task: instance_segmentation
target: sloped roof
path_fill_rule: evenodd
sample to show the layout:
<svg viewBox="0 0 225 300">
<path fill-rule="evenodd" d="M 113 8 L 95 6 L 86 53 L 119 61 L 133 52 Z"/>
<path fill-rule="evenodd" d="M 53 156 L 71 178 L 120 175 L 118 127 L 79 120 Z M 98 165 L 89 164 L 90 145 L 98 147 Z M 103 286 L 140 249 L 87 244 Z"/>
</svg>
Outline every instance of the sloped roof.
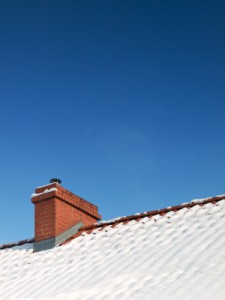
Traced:
<svg viewBox="0 0 225 300">
<path fill-rule="evenodd" d="M 44 300 L 63 299 L 88 299 L 92 300 L 119 299 L 155 299 L 160 300 L 167 299 L 199 299 L 224 299 L 225 287 L 225 195 L 203 200 L 161 210 L 113 220 L 82 228 L 78 234 L 62 246 L 33 254 L 33 247 L 32 240 L 25 241 L 20 245 L 15 246 L 4 245 L 0 251 L 0 299 L 40 299 Z"/>
</svg>

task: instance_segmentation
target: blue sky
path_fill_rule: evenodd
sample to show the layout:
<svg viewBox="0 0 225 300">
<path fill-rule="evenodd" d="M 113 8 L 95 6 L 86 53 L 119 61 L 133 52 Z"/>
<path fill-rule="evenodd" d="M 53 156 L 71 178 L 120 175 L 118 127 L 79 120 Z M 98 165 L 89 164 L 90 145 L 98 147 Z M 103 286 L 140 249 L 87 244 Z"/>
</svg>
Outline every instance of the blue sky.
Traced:
<svg viewBox="0 0 225 300">
<path fill-rule="evenodd" d="M 225 163 L 224 147 L 225 111 L 225 24 L 224 13 L 225 5 L 223 1 L 125 1 L 121 0 L 33 1 L 0 1 L 0 4 L 0 161 L 1 166 L 0 177 L 1 184 L 0 195 L 0 243 L 15 241 L 33 236 L 33 206 L 30 201 L 30 197 L 36 187 L 48 183 L 51 177 L 60 177 L 65 187 L 89 201 L 97 204 L 104 219 L 116 217 L 178 204 L 196 198 L 212 196 L 225 193 L 224 167 Z"/>
</svg>

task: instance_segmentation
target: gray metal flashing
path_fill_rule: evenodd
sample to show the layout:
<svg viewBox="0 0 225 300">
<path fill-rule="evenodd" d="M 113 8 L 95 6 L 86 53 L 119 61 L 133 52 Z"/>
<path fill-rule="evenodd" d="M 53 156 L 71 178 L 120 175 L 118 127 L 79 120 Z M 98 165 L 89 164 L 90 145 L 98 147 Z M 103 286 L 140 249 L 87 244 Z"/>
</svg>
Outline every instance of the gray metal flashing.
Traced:
<svg viewBox="0 0 225 300">
<path fill-rule="evenodd" d="M 83 227 L 83 223 L 81 222 L 78 223 L 61 234 L 55 237 L 40 241 L 34 242 L 34 252 L 38 252 L 43 250 L 47 250 L 52 248 L 61 244 L 78 232 L 81 227 Z"/>
</svg>

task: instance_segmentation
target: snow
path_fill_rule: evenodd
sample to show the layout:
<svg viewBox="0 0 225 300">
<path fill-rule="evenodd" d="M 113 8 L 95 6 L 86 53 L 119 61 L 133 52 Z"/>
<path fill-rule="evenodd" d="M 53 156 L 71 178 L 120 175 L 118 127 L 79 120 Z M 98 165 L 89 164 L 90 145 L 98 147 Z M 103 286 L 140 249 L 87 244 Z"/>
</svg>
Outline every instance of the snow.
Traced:
<svg viewBox="0 0 225 300">
<path fill-rule="evenodd" d="M 207 200 L 212 199 L 212 197 L 208 197 L 210 198 L 196 199 L 194 199 L 190 202 L 193 203 L 201 203 Z M 216 197 L 225 197 L 224 193 L 223 195 L 219 195 Z"/>
<path fill-rule="evenodd" d="M 47 187 L 52 185 L 53 183 L 52 183 L 48 183 L 48 184 L 41 186 L 36 187 L 39 188 L 37 189 Z M 56 183 L 57 184 L 59 183 L 55 182 L 54 183 L 55 184 Z"/>
<path fill-rule="evenodd" d="M 63 246 L 33 254 L 32 244 L 0 250 L 0 300 L 12 299 L 37 300 L 106 300 L 125 300 L 129 299 L 136 300 L 191 300 L 195 299 L 202 300 L 216 299 L 223 300 L 225 292 L 225 236 L 224 232 L 225 224 L 225 199 L 214 204 L 208 203 L 201 206 L 197 205 L 190 208 L 185 207 L 175 212 L 171 211 L 162 216 L 156 215 L 150 218 L 146 216 L 139 221 L 133 220 L 125 224 L 119 222 L 114 228 L 110 225 L 93 230 L 90 234 L 85 233 Z"/>
<path fill-rule="evenodd" d="M 185 202 L 181 204 L 182 206 L 192 203 L 199 203 L 199 204 L 203 203 L 208 200 L 214 198 L 212 197 L 208 197 L 206 198 L 194 199 L 189 202 Z M 218 195 L 215 197 L 222 197 L 220 198 L 224 197 L 225 199 L 225 194 L 221 194 L 223 195 Z"/>
<path fill-rule="evenodd" d="M 57 188 L 51 188 L 49 189 L 45 189 L 43 192 L 39 193 L 33 193 L 31 196 L 31 198 L 33 198 L 43 194 L 49 193 L 55 191 L 57 191 Z"/>
<path fill-rule="evenodd" d="M 113 223 L 123 218 L 125 218 L 125 216 L 121 217 L 119 217 L 107 220 L 102 220 L 98 222 L 95 223 L 96 225 L 101 224 L 106 224 L 107 225 L 109 223 Z"/>
<path fill-rule="evenodd" d="M 15 242 L 10 242 L 6 244 L 0 244 L 0 248 L 6 245 L 9 245 L 8 249 L 10 247 L 12 247 L 10 245 L 18 245 L 18 244 L 22 242 L 20 241 L 15 241 L 17 242 L 13 241 Z M 29 238 L 23 241 L 25 242 L 23 244 L 29 245 L 28 244 L 33 242 L 34 238 Z"/>
</svg>

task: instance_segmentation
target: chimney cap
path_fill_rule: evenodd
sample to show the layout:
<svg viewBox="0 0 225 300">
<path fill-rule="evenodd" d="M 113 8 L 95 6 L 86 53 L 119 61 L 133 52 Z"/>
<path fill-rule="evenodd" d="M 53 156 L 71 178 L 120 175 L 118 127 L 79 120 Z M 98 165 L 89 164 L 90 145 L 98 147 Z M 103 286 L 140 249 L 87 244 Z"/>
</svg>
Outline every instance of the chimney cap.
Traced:
<svg viewBox="0 0 225 300">
<path fill-rule="evenodd" d="M 60 179 L 56 178 L 52 178 L 51 180 L 50 178 L 50 183 L 56 183 L 61 184 L 62 182 Z"/>
</svg>

